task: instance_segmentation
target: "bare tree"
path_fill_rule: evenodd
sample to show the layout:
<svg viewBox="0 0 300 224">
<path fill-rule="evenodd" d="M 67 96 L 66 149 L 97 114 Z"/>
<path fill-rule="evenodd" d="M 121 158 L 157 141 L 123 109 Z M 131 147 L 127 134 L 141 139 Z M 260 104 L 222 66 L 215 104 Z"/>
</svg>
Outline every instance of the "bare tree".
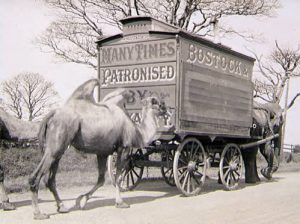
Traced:
<svg viewBox="0 0 300 224">
<path fill-rule="evenodd" d="M 3 104 L 6 109 L 20 119 L 26 119 L 30 121 L 37 119 L 44 114 L 57 102 L 58 98 L 58 93 L 54 89 L 53 83 L 45 80 L 40 74 L 36 73 L 23 73 L 16 76 L 9 80 L 5 81 L 1 85 L 1 91 L 3 100 Z"/>
<path fill-rule="evenodd" d="M 51 24 L 45 32 L 37 40 L 44 51 L 48 51 L 68 62 L 73 62 L 87 65 L 96 69 L 96 48 L 94 41 L 99 37 L 105 35 L 110 32 L 112 27 L 118 30 L 121 26 L 118 20 L 128 16 L 139 15 L 148 15 L 174 25 L 203 36 L 212 34 L 216 24 L 224 18 L 231 16 L 272 16 L 279 7 L 279 0 L 100 0 L 44 0 L 46 4 L 52 8 L 58 15 L 59 19 Z M 241 35 L 241 33 L 229 27 L 221 27 L 220 31 L 224 34 L 237 34 Z"/>
<path fill-rule="evenodd" d="M 23 106 L 22 99 L 20 89 L 20 83 L 16 80 L 10 80 L 3 82 L 1 88 L 2 98 L 4 95 L 5 99 L 5 101 L 3 98 L 1 104 L 14 114 L 17 118 L 21 119 L 23 116 L 23 111 L 22 104 Z"/>
<path fill-rule="evenodd" d="M 264 59 L 261 55 L 260 57 L 256 54 L 254 54 L 257 60 L 257 64 L 259 69 L 259 78 L 255 79 L 254 97 L 260 98 L 268 102 L 279 103 L 281 102 L 284 89 L 286 86 L 289 79 L 297 77 L 300 77 L 300 44 L 297 49 L 285 48 L 280 47 L 276 40 L 274 49 L 271 53 L 270 56 Z M 288 104 L 288 108 L 290 108 L 294 105 L 295 101 L 300 94 L 300 92 L 296 94 Z"/>
</svg>

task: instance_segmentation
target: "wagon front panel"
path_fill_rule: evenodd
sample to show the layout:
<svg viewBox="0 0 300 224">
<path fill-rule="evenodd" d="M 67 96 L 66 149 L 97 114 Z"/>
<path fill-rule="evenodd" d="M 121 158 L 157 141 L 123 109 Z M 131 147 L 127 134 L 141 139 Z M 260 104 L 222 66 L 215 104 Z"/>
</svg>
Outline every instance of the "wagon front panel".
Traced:
<svg viewBox="0 0 300 224">
<path fill-rule="evenodd" d="M 176 59 L 177 44 L 175 38 L 166 38 L 162 39 L 158 37 L 142 34 L 136 34 L 134 39 L 132 35 L 104 45 L 100 47 L 99 54 L 100 54 L 99 61 L 100 95 L 100 101 L 108 93 L 118 88 L 125 88 L 129 90 L 131 95 L 128 100 L 126 106 L 132 120 L 137 123 L 141 123 L 141 112 L 143 100 L 150 96 L 155 96 L 164 101 L 168 108 L 168 113 L 158 118 L 159 127 L 159 132 L 164 133 L 170 133 L 174 129 L 175 123 L 175 107 L 176 101 L 175 97 L 177 74 L 177 66 Z"/>
<path fill-rule="evenodd" d="M 217 136 L 244 137 L 249 137 L 252 123 L 252 95 L 253 89 L 251 80 L 252 74 L 253 61 L 247 59 L 234 54 L 230 51 L 227 52 L 213 45 L 209 46 L 190 40 L 182 39 L 181 44 L 181 61 L 180 96 L 179 125 L 181 130 L 187 132 L 194 132 L 201 134 Z"/>
</svg>

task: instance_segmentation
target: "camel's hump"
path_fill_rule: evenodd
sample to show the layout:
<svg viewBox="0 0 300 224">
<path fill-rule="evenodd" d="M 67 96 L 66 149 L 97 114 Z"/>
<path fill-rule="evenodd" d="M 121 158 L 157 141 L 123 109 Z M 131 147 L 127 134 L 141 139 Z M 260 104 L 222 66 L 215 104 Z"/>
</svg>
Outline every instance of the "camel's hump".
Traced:
<svg viewBox="0 0 300 224">
<path fill-rule="evenodd" d="M 87 81 L 78 87 L 72 94 L 68 100 L 68 102 L 72 100 L 76 100 L 80 99 L 92 101 L 94 102 L 95 101 L 93 96 L 94 90 L 96 86 L 99 86 L 99 80 L 97 79 L 92 79 Z"/>
</svg>

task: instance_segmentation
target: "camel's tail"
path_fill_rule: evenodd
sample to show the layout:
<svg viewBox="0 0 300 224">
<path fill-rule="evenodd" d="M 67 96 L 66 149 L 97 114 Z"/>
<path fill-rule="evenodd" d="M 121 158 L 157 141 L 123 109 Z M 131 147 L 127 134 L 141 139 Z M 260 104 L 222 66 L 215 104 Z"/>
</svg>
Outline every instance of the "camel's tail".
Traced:
<svg viewBox="0 0 300 224">
<path fill-rule="evenodd" d="M 38 134 L 39 144 L 40 150 L 41 150 L 43 154 L 44 152 L 44 151 L 46 139 L 47 128 L 49 120 L 54 116 L 55 112 L 55 110 L 54 110 L 50 112 L 45 116 L 45 117 L 42 122 L 40 126 Z"/>
</svg>

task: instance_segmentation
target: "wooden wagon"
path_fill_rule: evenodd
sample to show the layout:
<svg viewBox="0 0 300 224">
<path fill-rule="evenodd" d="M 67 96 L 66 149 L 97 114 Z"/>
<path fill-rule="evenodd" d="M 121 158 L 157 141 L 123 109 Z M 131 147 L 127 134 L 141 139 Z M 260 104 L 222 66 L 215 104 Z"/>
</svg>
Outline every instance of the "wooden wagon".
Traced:
<svg viewBox="0 0 300 224">
<path fill-rule="evenodd" d="M 251 134 L 253 121 L 252 115 L 253 103 L 253 87 L 251 82 L 254 59 L 222 45 L 217 44 L 150 17 L 130 17 L 120 21 L 123 25 L 123 33 L 108 37 L 98 41 L 98 73 L 100 81 L 99 100 L 103 98 L 106 94 L 118 87 L 128 88 L 133 95 L 126 106 L 134 123 L 141 120 L 141 100 L 148 96 L 157 96 L 165 101 L 168 111 L 166 115 L 159 118 L 160 127 L 157 136 L 157 140 L 152 145 L 145 149 L 133 149 L 123 174 L 123 189 L 133 189 L 142 178 L 144 166 L 152 166 L 161 167 L 162 174 L 168 184 L 177 186 L 185 195 L 190 196 L 199 193 L 206 177 L 206 170 L 208 166 L 219 166 L 220 179 L 227 189 L 236 189 L 242 174 L 242 165 L 241 146 L 246 147 L 248 143 L 253 144 L 259 139 Z M 148 158 L 153 152 L 161 154 L 161 161 L 153 161 Z M 109 162 L 110 173 L 113 173 L 113 157 L 110 157 Z"/>
</svg>

